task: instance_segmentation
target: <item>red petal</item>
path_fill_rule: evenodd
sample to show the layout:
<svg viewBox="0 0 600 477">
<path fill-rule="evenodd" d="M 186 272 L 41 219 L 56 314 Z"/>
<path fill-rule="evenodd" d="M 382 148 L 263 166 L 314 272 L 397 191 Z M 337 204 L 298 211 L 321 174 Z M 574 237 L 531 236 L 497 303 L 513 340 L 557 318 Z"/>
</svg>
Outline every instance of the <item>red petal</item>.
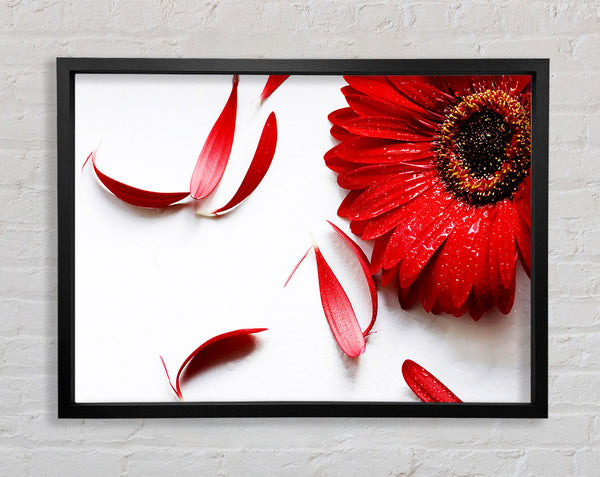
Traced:
<svg viewBox="0 0 600 477">
<path fill-rule="evenodd" d="M 367 95 L 402 107 L 418 114 L 427 114 L 427 111 L 417 104 L 411 101 L 405 96 L 400 93 L 385 76 L 344 76 L 344 79 L 355 89 Z"/>
<path fill-rule="evenodd" d="M 497 252 L 490 239 L 492 234 L 497 213 L 497 209 L 493 206 L 488 231 L 488 238 L 487 257 L 485 274 L 482 279 L 475 283 L 473 292 L 478 306 L 485 309 L 486 311 L 496 304 L 496 300 L 498 295 L 499 283 L 499 278 Z"/>
<path fill-rule="evenodd" d="M 346 99 L 352 110 L 361 116 L 366 117 L 382 117 L 399 118 L 414 124 L 416 118 L 414 111 L 401 107 L 396 106 L 388 102 L 379 100 L 370 96 L 366 96 L 361 94 L 346 94 Z M 439 131 L 440 126 L 432 123 L 427 123 L 429 132 Z"/>
<path fill-rule="evenodd" d="M 415 290 L 415 286 L 410 286 L 406 288 L 402 288 L 398 282 L 398 298 L 401 305 L 403 309 L 410 309 L 419 299 L 419 295 Z"/>
<path fill-rule="evenodd" d="M 389 79 L 399 91 L 405 95 L 416 104 L 422 106 L 435 113 L 441 113 L 447 108 L 455 105 L 456 100 L 448 94 L 442 91 L 436 86 L 432 77 L 412 76 L 388 76 Z"/>
<path fill-rule="evenodd" d="M 501 283 L 504 288 L 510 288 L 510 283 L 514 281 L 517 253 L 514 235 L 516 226 L 515 214 L 512 205 L 505 200 L 497 205 L 497 212 L 495 220 L 490 231 L 490 246 L 495 249 L 498 267 L 498 274 L 501 280 Z"/>
<path fill-rule="evenodd" d="M 364 233 L 360 235 L 363 240 L 370 240 L 375 239 L 390 231 L 403 221 L 406 215 L 406 207 L 398 207 L 376 217 L 368 221 L 368 225 L 364 228 Z"/>
<path fill-rule="evenodd" d="M 358 259 L 362 269 L 370 291 L 372 308 L 372 315 L 370 323 L 363 333 L 365 337 L 369 334 L 375 322 L 378 310 L 378 301 L 377 290 L 371 274 L 369 261 L 366 255 L 356 242 L 334 224 L 329 221 L 328 222 L 336 232 L 346 243 L 352 250 Z"/>
<path fill-rule="evenodd" d="M 439 276 L 442 285 L 438 291 L 437 298 L 442 306 L 442 311 L 457 316 L 462 315 L 458 310 L 465 305 L 472 288 L 472 274 L 463 268 L 461 262 L 456 261 L 456 257 L 462 249 L 460 244 L 466 240 L 467 228 L 459 223 L 444 244 L 442 249 L 443 259 L 441 263 L 442 271 Z M 468 222 L 470 225 L 472 220 L 469 216 Z"/>
<path fill-rule="evenodd" d="M 458 97 L 463 97 L 475 93 L 481 92 L 487 89 L 499 89 L 515 96 L 527 91 L 530 83 L 530 76 L 526 75 L 476 75 L 472 76 L 449 76 L 435 77 L 440 86 L 445 85 L 447 91 Z"/>
<path fill-rule="evenodd" d="M 336 341 L 344 353 L 351 357 L 356 357 L 363 353 L 365 349 L 365 341 L 354 311 L 350 302 L 342 286 L 324 258 L 317 245 L 314 245 L 318 274 L 320 294 L 323 310 L 333 335 Z"/>
<path fill-rule="evenodd" d="M 352 108 L 341 108 L 330 113 L 328 116 L 329 121 L 333 124 L 342 127 L 345 122 L 358 118 L 360 117 L 350 109 Z"/>
<path fill-rule="evenodd" d="M 449 207 L 443 218 L 438 221 L 431 222 L 411 248 L 405 255 L 402 261 L 399 274 L 401 287 L 405 288 L 412 284 L 423 270 L 426 265 L 437 250 L 446 240 L 454 228 L 454 222 L 452 217 L 454 210 L 458 205 L 454 201 Z"/>
<path fill-rule="evenodd" d="M 531 82 L 531 76 L 527 75 L 508 75 L 500 77 L 497 81 L 499 87 L 511 95 L 516 96 L 528 90 Z"/>
<path fill-rule="evenodd" d="M 409 124 L 404 120 L 392 118 L 376 117 L 359 117 L 359 118 L 347 120 L 341 126 L 348 131 L 357 135 L 370 137 L 412 142 L 430 142 L 433 138 L 433 133 L 419 133 L 412 130 Z"/>
<path fill-rule="evenodd" d="M 388 211 L 405 203 L 413 199 L 434 185 L 434 181 L 437 177 L 437 173 L 427 171 L 421 174 L 415 174 L 414 178 L 398 182 L 398 178 L 391 178 L 367 189 L 354 203 L 350 209 L 350 219 L 361 220 L 369 219 Z"/>
<path fill-rule="evenodd" d="M 175 386 L 171 383 L 164 361 L 161 357 L 169 383 L 179 398 L 183 400 L 180 384 L 182 374 L 184 370 L 190 363 L 194 359 L 198 356 L 200 352 L 214 344 L 230 338 L 259 333 L 267 330 L 267 328 L 253 328 L 249 329 L 240 329 L 224 333 L 216 336 L 210 339 L 201 345 L 186 358 L 179 369 L 176 377 Z"/>
<path fill-rule="evenodd" d="M 209 195 L 221 180 L 231 153 L 235 130 L 237 103 L 237 89 L 239 80 L 236 74 L 233 80 L 232 91 L 226 104 L 208 136 L 194 168 L 190 184 L 190 193 L 194 199 L 200 199 Z"/>
<path fill-rule="evenodd" d="M 341 88 L 341 92 L 342 92 L 344 96 L 352 95 L 361 94 L 361 92 L 355 89 L 348 85 Z"/>
<path fill-rule="evenodd" d="M 456 402 L 458 403 L 463 402 L 434 376 L 418 364 L 411 360 L 405 360 L 402 366 L 402 373 L 406 382 L 413 392 L 424 402 L 434 402 L 438 403 L 447 402 Z"/>
<path fill-rule="evenodd" d="M 260 99 L 261 103 L 264 102 L 279 86 L 291 75 L 270 75 L 264 88 L 261 94 Z"/>
<path fill-rule="evenodd" d="M 381 279 L 382 286 L 385 286 L 398 276 L 399 265 L 397 265 L 392 268 L 388 269 L 384 269 L 382 270 Z"/>
<path fill-rule="evenodd" d="M 480 81 L 478 76 L 445 76 L 441 77 L 437 77 L 438 83 L 441 85 L 446 85 L 448 92 L 455 95 L 456 97 L 461 98 L 479 91 L 474 85 L 479 83 Z"/>
<path fill-rule="evenodd" d="M 528 227 L 531 228 L 531 179 L 528 175 L 524 180 L 521 186 L 513 199 L 513 203 L 517 206 L 520 216 Z"/>
<path fill-rule="evenodd" d="M 515 288 L 515 284 L 516 282 L 514 274 L 508 287 L 499 286 L 498 291 L 497 302 L 496 304 L 501 313 L 508 314 L 510 311 L 514 302 Z"/>
<path fill-rule="evenodd" d="M 495 218 L 495 210 L 492 206 L 479 209 L 482 220 L 481 226 L 478 232 L 477 243 L 473 245 L 478 249 L 478 253 L 475 259 L 472 263 L 472 271 L 474 275 L 473 284 L 471 292 L 467 302 L 469 312 L 472 318 L 478 320 L 488 310 L 494 305 L 495 295 L 495 291 L 492 287 L 491 273 L 496 274 L 496 267 L 490 268 L 489 263 L 489 250 L 490 246 L 489 241 L 489 231 Z"/>
<path fill-rule="evenodd" d="M 168 382 L 173 391 L 175 392 L 180 399 L 182 399 L 182 396 L 173 385 L 170 376 L 165 362 L 162 356 L 159 356 L 160 359 L 167 377 Z"/>
<path fill-rule="evenodd" d="M 336 151 L 339 146 L 338 144 L 324 154 L 324 159 L 325 163 L 328 168 L 335 172 L 340 173 L 344 173 L 356 166 L 355 165 L 342 159 L 337 156 Z"/>
<path fill-rule="evenodd" d="M 365 228 L 368 224 L 368 221 L 351 221 L 350 226 L 352 233 L 358 236 L 362 236 L 363 233 Z"/>
<path fill-rule="evenodd" d="M 528 276 L 530 276 L 531 256 L 531 251 L 530 228 L 524 223 L 520 217 L 516 217 L 515 222 L 516 226 L 515 235 L 521 261 Z"/>
<path fill-rule="evenodd" d="M 431 276 L 435 278 L 434 294 L 441 307 L 442 311 L 458 316 L 459 309 L 455 304 L 455 299 L 453 295 L 454 288 L 454 282 L 459 281 L 456 285 L 462 295 L 467 285 L 462 276 L 463 271 L 458 266 L 456 260 L 456 254 L 467 234 L 467 232 L 471 226 L 471 212 L 468 207 L 459 203 L 458 210 L 453 218 L 454 228 L 444 243 L 435 254 L 435 258 L 431 263 Z M 470 286 L 464 299 L 466 300 Z"/>
<path fill-rule="evenodd" d="M 293 268 L 290 274 L 286 280 L 283 286 L 285 288 L 295 273 L 310 251 L 314 247 L 310 246 L 306 251 L 300 259 Z"/>
<path fill-rule="evenodd" d="M 476 295 L 475 287 L 474 287 L 467 301 L 467 303 L 469 314 L 474 321 L 478 321 L 483 315 L 492 305 L 487 306 L 486 302 L 479 299 Z"/>
<path fill-rule="evenodd" d="M 361 137 L 352 136 L 353 138 L 340 144 L 335 153 L 341 158 L 349 162 L 362 163 L 391 163 L 406 162 L 426 160 L 433 165 L 434 163 L 431 143 L 426 142 L 404 143 L 377 138 Z"/>
<path fill-rule="evenodd" d="M 431 312 L 436 304 L 438 291 L 440 283 L 437 274 L 438 263 L 441 261 L 441 250 L 438 249 L 421 274 L 411 287 L 411 292 L 415 293 L 420 301 L 422 306 L 427 312 Z"/>
<path fill-rule="evenodd" d="M 473 209 L 471 218 L 467 222 L 471 224 L 463 235 L 462 240 L 459 241 L 455 254 L 455 280 L 450 282 L 450 289 L 454 308 L 459 308 L 463 306 L 468 298 L 472 288 L 481 268 L 486 265 L 481 260 L 486 258 L 482 252 L 490 245 L 487 240 L 488 236 L 489 219 L 486 209 Z"/>
<path fill-rule="evenodd" d="M 331 136 L 336 139 L 340 141 L 344 141 L 349 140 L 354 138 L 355 136 L 347 131 L 341 127 L 336 125 L 335 125 L 331 127 L 330 132 Z"/>
<path fill-rule="evenodd" d="M 383 267 L 384 255 L 388 242 L 392 232 L 388 232 L 388 233 L 376 239 L 374 245 L 371 257 L 371 261 L 370 270 L 373 275 L 380 271 Z"/>
<path fill-rule="evenodd" d="M 405 180 L 426 169 L 433 169 L 433 165 L 429 165 L 417 169 L 409 163 L 399 163 L 395 164 L 380 164 L 354 168 L 339 175 L 337 180 L 340 187 L 347 189 L 366 189 L 382 181 L 393 177 L 399 180 Z"/>
<path fill-rule="evenodd" d="M 128 185 L 111 178 L 100 171 L 97 167 L 95 161 L 96 151 L 94 151 L 88 157 L 86 161 L 91 158 L 93 168 L 98 178 L 106 188 L 112 192 L 118 198 L 133 205 L 149 208 L 159 208 L 166 207 L 189 196 L 189 192 L 179 192 L 169 193 L 148 191 Z"/>
<path fill-rule="evenodd" d="M 215 215 L 220 215 L 232 209 L 249 196 L 258 186 L 266 174 L 271 164 L 276 149 L 277 137 L 277 125 L 275 113 L 272 112 L 266 121 L 258 144 L 253 158 L 248 170 L 239 188 L 230 201 L 224 206 L 212 212 Z"/>
<path fill-rule="evenodd" d="M 445 214 L 445 210 L 454 198 L 446 191 L 442 185 L 436 184 L 425 193 L 406 204 L 401 207 L 404 211 L 404 217 L 398 217 L 399 223 L 391 238 L 385 254 L 386 258 L 384 264 L 384 268 L 390 268 L 398 263 L 423 231 L 431 222 L 437 220 Z"/>
<path fill-rule="evenodd" d="M 350 217 L 349 216 L 349 211 L 353 204 L 358 198 L 361 195 L 362 191 L 350 191 L 346 197 L 344 198 L 339 207 L 337 212 L 338 216 L 346 218 Z"/>
</svg>

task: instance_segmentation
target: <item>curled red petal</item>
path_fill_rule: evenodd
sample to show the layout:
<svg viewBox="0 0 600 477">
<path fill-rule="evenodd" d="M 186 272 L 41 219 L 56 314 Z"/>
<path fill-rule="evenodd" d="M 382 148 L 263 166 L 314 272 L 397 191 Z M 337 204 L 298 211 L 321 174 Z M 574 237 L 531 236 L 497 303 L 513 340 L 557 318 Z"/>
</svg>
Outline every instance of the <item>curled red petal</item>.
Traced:
<svg viewBox="0 0 600 477">
<path fill-rule="evenodd" d="M 334 230 L 352 250 L 359 261 L 369 288 L 370 295 L 371 297 L 372 311 L 371 321 L 367 327 L 363 332 L 363 336 L 366 337 L 371 331 L 376 320 L 378 309 L 378 298 L 376 286 L 370 272 L 370 263 L 364 251 L 359 247 L 357 243 L 338 227 L 330 221 L 326 221 L 331 225 Z"/>
<path fill-rule="evenodd" d="M 270 75 L 261 94 L 260 99 L 261 103 L 264 102 L 279 86 L 291 75 Z"/>
<path fill-rule="evenodd" d="M 234 75 L 231 94 L 219 117 L 210 132 L 195 165 L 190 184 L 190 193 L 194 199 L 200 199 L 209 195 L 221 180 L 231 153 L 235 130 L 237 107 L 237 90 L 239 77 Z"/>
<path fill-rule="evenodd" d="M 187 197 L 189 192 L 175 192 L 171 193 L 165 192 L 156 192 L 140 189 L 126 184 L 109 177 L 98 169 L 95 161 L 96 151 L 93 151 L 86 160 L 86 162 L 91 159 L 93 168 L 98 178 L 102 184 L 118 198 L 133 205 L 149 208 L 159 208 L 166 207 Z"/>
<path fill-rule="evenodd" d="M 180 367 L 176 376 L 175 385 L 172 384 L 166 366 L 161 355 L 161 358 L 169 383 L 176 394 L 180 399 L 183 399 L 180 382 L 183 371 L 193 359 L 197 357 L 199 353 L 215 343 L 231 338 L 263 332 L 267 330 L 267 328 L 252 328 L 248 329 L 240 329 L 224 333 L 216 336 L 203 343 L 190 354 L 184 361 Z"/>
<path fill-rule="evenodd" d="M 248 170 L 239 188 L 230 201 L 225 205 L 213 211 L 212 215 L 221 215 L 231 210 L 248 197 L 258 186 L 266 174 L 270 166 L 275 153 L 277 140 L 277 123 L 275 114 L 273 111 L 269 116 L 266 121 L 258 144 L 253 158 Z"/>
<path fill-rule="evenodd" d="M 323 256 L 316 244 L 313 247 L 315 251 L 321 300 L 323 309 L 329 326 L 336 341 L 344 353 L 351 357 L 356 357 L 363 353 L 365 349 L 365 341 L 354 311 L 350 302 L 342 286 Z"/>
<path fill-rule="evenodd" d="M 405 360 L 402 366 L 402 373 L 406 382 L 413 392 L 424 402 L 435 402 L 439 403 L 446 402 L 463 402 L 434 376 L 418 364 L 411 360 Z"/>
</svg>

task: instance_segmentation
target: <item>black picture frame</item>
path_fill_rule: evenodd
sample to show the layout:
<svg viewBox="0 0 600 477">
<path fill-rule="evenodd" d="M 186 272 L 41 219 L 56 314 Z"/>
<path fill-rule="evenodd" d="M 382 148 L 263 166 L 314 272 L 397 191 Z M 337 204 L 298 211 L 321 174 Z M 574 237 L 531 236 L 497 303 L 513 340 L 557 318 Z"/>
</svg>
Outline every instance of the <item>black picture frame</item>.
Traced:
<svg viewBox="0 0 600 477">
<path fill-rule="evenodd" d="M 57 58 L 58 216 L 58 418 L 142 418 L 209 417 L 425 417 L 546 418 L 548 414 L 548 334 L 547 311 L 548 171 L 549 75 L 549 59 L 436 59 L 382 60 L 298 60 L 87 58 Z M 532 198 L 531 239 L 532 247 L 531 295 L 531 403 L 477 403 L 445 404 L 365 402 L 223 402 L 207 403 L 185 402 L 143 403 L 79 403 L 75 401 L 75 276 L 75 101 L 75 76 L 80 73 L 107 74 L 291 74 L 314 75 L 438 75 L 527 74 L 532 76 Z"/>
</svg>

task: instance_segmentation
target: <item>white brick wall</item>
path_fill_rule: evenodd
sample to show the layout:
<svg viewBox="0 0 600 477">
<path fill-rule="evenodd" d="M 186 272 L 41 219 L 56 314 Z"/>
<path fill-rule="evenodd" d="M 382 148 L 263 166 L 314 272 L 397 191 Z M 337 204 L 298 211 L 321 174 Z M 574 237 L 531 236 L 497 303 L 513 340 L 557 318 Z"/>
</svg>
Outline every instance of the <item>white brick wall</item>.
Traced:
<svg viewBox="0 0 600 477">
<path fill-rule="evenodd" d="M 332 475 L 430 476 L 505 475 L 533 476 L 600 475 L 600 298 L 600 162 L 598 155 L 600 124 L 600 3 L 595 0 L 426 1 L 340 0 L 199 0 L 150 2 L 117 0 L 3 0 L 0 5 L 0 350 L 0 476 L 224 475 Z M 547 421 L 399 419 L 281 419 L 57 421 L 56 416 L 56 145 L 54 57 L 58 56 L 411 58 L 418 57 L 550 57 L 551 63 L 550 185 L 550 417 Z"/>
</svg>

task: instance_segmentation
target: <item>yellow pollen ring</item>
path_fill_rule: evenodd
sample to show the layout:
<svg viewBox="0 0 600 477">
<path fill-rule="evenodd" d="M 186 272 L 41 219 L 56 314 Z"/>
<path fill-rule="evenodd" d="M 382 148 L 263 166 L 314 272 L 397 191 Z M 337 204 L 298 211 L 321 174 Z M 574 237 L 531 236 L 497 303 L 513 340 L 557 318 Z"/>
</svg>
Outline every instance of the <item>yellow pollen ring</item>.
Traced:
<svg viewBox="0 0 600 477">
<path fill-rule="evenodd" d="M 530 114 L 519 100 L 500 90 L 487 90 L 466 97 L 453 109 L 442 126 L 437 151 L 438 165 L 445 183 L 456 195 L 472 204 L 480 205 L 497 202 L 514 194 L 522 180 L 529 174 L 531 159 L 531 137 Z M 510 132 L 511 136 L 505 150 L 504 160 L 498 170 L 483 177 L 477 177 L 458 153 L 456 141 L 461 129 L 474 114 L 486 110 L 491 111 L 502 117 Z"/>
</svg>

